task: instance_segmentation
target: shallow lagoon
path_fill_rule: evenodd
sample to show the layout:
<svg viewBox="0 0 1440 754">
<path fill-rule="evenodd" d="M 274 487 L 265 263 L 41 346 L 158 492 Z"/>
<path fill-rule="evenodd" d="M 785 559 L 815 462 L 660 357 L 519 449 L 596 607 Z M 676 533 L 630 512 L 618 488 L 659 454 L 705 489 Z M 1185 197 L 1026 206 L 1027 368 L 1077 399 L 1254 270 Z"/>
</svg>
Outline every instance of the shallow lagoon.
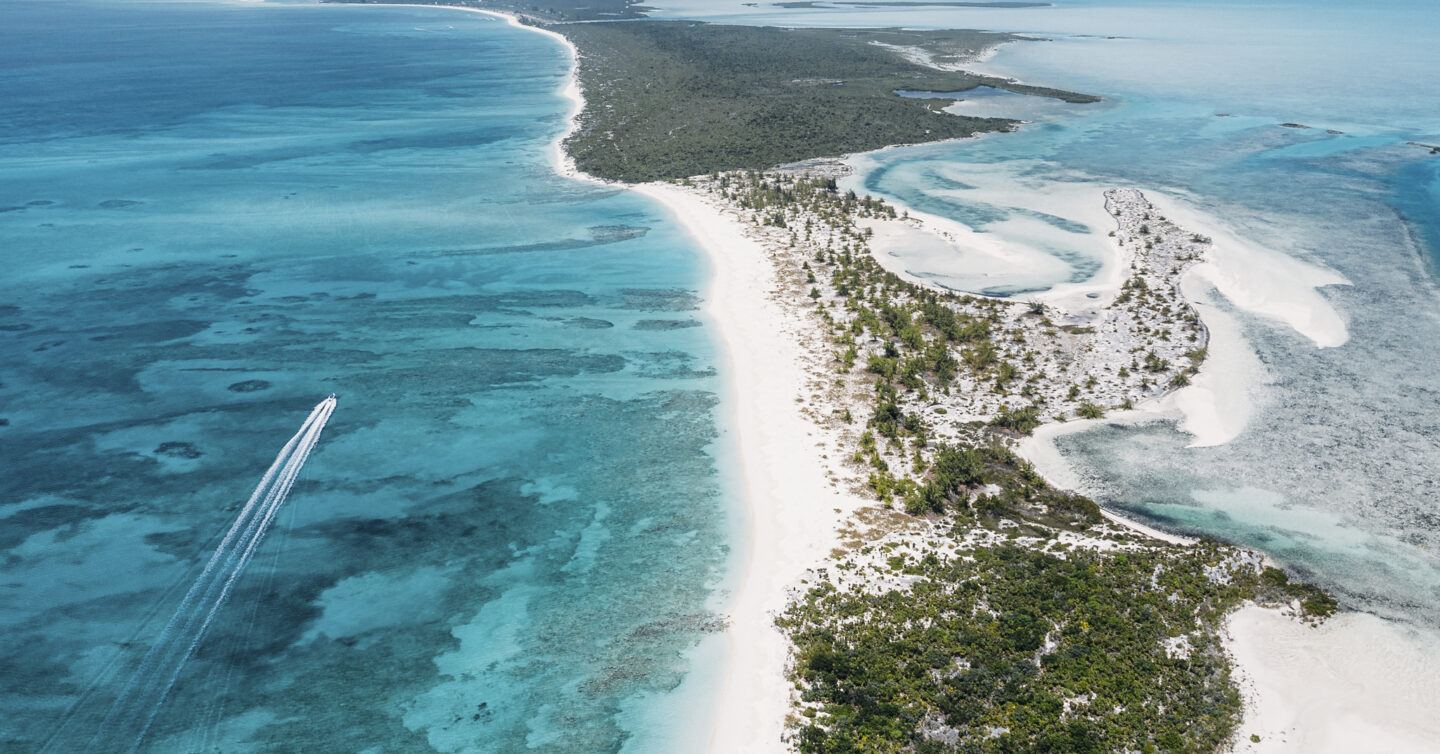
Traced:
<svg viewBox="0 0 1440 754">
<path fill-rule="evenodd" d="M 74 751 L 82 747 L 276 452 L 319 398 L 336 391 L 340 406 L 265 543 L 157 719 L 151 740 L 155 751 L 300 749 L 487 751 L 674 751 L 705 730 L 655 724 L 667 706 L 704 707 L 704 688 L 673 695 L 711 629 L 729 554 L 730 514 L 722 504 L 715 354 L 697 304 L 705 269 L 684 235 L 643 198 L 558 177 L 547 160 L 569 104 L 556 94 L 569 65 L 558 44 L 481 15 L 409 9 L 7 2 L 0 54 L 0 162 L 4 277 L 0 281 L 0 533 L 3 537 L 4 749 Z"/>
<path fill-rule="evenodd" d="M 960 144 L 897 150 L 874 157 L 863 187 L 975 226 L 1008 241 L 1022 241 L 1037 211 L 1083 225 L 1061 249 L 1075 255 L 1064 283 L 1085 277 L 1106 223 L 1092 219 L 1103 187 L 1137 185 L 1202 222 L 1197 232 L 1240 239 L 1338 273 L 1352 285 L 1321 288 L 1321 295 L 1342 318 L 1348 341 L 1326 349 L 1276 319 L 1235 310 L 1259 368 L 1252 378 L 1253 417 L 1241 436 L 1219 447 L 1190 448 L 1191 437 L 1162 422 L 1137 428 L 1112 426 L 1069 436 L 1060 442 L 1090 493 L 1150 523 L 1254 546 L 1327 586 L 1352 606 L 1431 625 L 1440 615 L 1440 552 L 1434 496 L 1440 459 L 1440 426 L 1434 423 L 1440 347 L 1428 334 L 1440 331 L 1440 307 L 1433 267 L 1439 217 L 1440 162 L 1410 144 L 1440 131 L 1440 121 L 1415 109 L 1416 97 L 1436 102 L 1435 82 L 1411 82 L 1419 90 L 1393 100 L 1396 76 L 1416 62 L 1393 48 L 1377 50 L 1343 78 L 1328 78 L 1334 67 L 1316 70 L 1311 78 L 1286 79 L 1287 69 L 1254 71 L 1242 87 L 1221 86 L 1201 73 L 1164 80 L 1176 59 L 1188 56 L 1198 67 L 1227 53 L 1198 41 L 1173 49 L 1154 41 L 1085 38 L 1004 48 L 985 68 L 1049 85 L 1099 91 L 1110 98 L 1105 107 L 1044 117 L 1021 133 Z M 1324 38 L 1350 17 L 1338 8 L 1336 14 L 1311 13 L 1306 20 Z M 1434 21 L 1397 32 L 1396 39 L 1440 35 Z M 1200 29 L 1220 26 L 1225 10 L 1195 11 Z M 1293 281 L 1251 279 L 1277 296 Z M 1267 86 L 1282 94 L 1265 103 L 1255 94 Z M 1433 56 L 1434 45 L 1420 45 L 1415 57 Z M 1282 128 L 1281 122 L 1299 122 L 1311 128 Z M 1132 78 L 1111 78 L 1121 68 Z"/>
</svg>

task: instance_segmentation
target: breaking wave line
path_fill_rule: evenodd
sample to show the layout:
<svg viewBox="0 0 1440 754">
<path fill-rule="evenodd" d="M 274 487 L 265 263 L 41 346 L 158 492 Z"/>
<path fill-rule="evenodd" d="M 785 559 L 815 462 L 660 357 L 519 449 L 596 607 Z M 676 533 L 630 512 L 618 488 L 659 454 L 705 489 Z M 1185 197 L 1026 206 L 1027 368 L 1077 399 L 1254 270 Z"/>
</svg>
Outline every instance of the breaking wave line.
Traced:
<svg viewBox="0 0 1440 754">
<path fill-rule="evenodd" d="M 188 660 L 194 655 L 235 584 L 254 555 L 337 405 L 333 394 L 315 407 L 297 432 L 280 451 L 206 565 L 115 702 L 85 751 L 138 750 Z"/>
</svg>

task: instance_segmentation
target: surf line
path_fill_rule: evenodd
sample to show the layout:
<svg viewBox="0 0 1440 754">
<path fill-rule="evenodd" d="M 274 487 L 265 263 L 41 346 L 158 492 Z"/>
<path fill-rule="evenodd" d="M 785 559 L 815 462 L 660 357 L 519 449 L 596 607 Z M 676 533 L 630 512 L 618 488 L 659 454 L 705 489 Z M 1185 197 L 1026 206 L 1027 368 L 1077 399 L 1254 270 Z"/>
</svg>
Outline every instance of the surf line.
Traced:
<svg viewBox="0 0 1440 754">
<path fill-rule="evenodd" d="M 139 749 L 188 660 L 194 655 L 238 579 L 250 562 L 335 409 L 337 401 L 333 393 L 315 407 L 297 432 L 282 448 L 204 568 L 112 706 L 85 751 L 91 752 Z"/>
</svg>

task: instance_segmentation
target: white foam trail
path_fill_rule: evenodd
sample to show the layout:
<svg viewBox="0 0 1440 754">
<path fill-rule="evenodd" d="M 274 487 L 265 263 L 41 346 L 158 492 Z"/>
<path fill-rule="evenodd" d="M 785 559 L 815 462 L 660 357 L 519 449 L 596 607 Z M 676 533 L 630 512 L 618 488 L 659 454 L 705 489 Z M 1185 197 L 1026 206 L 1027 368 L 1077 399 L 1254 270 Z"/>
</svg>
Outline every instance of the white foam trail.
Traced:
<svg viewBox="0 0 1440 754">
<path fill-rule="evenodd" d="M 121 693 L 87 747 L 87 751 L 133 751 L 139 748 L 188 660 L 194 655 L 237 581 L 253 557 L 276 514 L 286 498 L 336 406 L 336 400 L 330 396 L 315 407 L 300 428 L 278 454 L 201 572 Z"/>
</svg>

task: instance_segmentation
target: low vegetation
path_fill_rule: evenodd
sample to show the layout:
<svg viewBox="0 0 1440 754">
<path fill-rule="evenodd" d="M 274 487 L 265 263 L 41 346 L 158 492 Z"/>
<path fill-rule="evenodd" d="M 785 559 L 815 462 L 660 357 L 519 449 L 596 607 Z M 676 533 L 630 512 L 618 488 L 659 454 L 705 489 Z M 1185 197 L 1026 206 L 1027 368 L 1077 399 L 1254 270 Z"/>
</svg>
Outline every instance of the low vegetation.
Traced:
<svg viewBox="0 0 1440 754">
<path fill-rule="evenodd" d="M 801 689 L 801 712 L 795 742 L 801 752 L 1153 752 L 1212 751 L 1229 737 L 1242 711 L 1215 628 L 1225 613 L 1248 594 L 1244 581 L 1212 581 L 1204 573 L 1230 556 L 1226 548 L 1210 543 L 1192 548 L 1150 548 L 1114 553 L 1081 549 L 1053 552 L 1015 544 L 976 547 L 951 558 L 930 553 L 901 559 L 910 585 L 880 592 L 839 589 L 827 582 L 813 589 L 780 620 L 796 644 L 794 676 Z"/>
</svg>

